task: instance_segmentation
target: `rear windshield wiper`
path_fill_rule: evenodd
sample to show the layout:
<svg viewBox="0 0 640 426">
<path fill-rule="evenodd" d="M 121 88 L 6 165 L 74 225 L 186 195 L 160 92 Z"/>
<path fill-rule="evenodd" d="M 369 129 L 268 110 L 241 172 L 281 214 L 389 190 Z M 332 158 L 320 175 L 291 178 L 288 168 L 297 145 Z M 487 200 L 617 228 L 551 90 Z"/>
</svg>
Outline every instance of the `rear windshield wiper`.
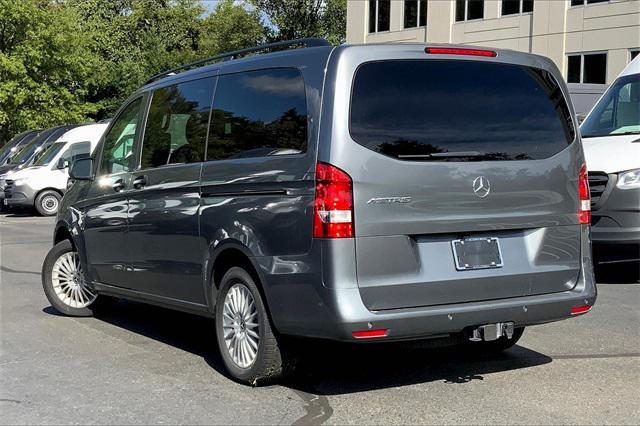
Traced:
<svg viewBox="0 0 640 426">
<path fill-rule="evenodd" d="M 402 154 L 398 155 L 398 158 L 403 159 L 411 159 L 448 158 L 455 158 L 478 157 L 483 157 L 487 154 L 481 152 L 473 151 L 460 151 L 458 152 L 447 152 L 427 154 Z"/>
</svg>

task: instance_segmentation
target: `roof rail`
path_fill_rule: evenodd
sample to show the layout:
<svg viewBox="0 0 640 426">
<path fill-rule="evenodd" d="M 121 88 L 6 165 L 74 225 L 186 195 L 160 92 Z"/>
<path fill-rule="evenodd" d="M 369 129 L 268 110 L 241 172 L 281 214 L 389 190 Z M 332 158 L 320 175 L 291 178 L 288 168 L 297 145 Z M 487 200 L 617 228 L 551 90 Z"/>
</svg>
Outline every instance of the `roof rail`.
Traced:
<svg viewBox="0 0 640 426">
<path fill-rule="evenodd" d="M 304 38 L 263 44 L 253 47 L 232 51 L 198 60 L 157 74 L 148 79 L 144 84 L 146 85 L 164 77 L 176 74 L 181 71 L 206 64 L 210 62 L 219 61 L 227 61 L 235 59 L 238 56 L 242 56 L 249 53 L 258 52 L 265 50 L 289 47 L 300 45 L 306 48 L 311 47 L 332 46 L 327 40 L 320 38 Z"/>
</svg>

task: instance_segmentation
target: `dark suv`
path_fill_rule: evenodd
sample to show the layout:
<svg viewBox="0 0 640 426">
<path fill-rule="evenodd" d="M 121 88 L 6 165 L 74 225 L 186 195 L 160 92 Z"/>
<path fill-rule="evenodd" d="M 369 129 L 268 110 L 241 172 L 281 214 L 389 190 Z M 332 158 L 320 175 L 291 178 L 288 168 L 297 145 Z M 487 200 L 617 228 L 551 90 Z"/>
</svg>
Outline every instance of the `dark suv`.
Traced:
<svg viewBox="0 0 640 426">
<path fill-rule="evenodd" d="M 273 381 L 289 370 L 291 355 L 283 335 L 363 342 L 444 337 L 495 352 L 513 346 L 526 326 L 559 320 L 588 312 L 596 300 L 589 239 L 589 191 L 583 154 L 567 89 L 557 68 L 548 58 L 503 50 L 417 44 L 334 46 L 313 38 L 234 52 L 170 71 L 151 80 L 127 100 L 110 124 L 94 158 L 77 160 L 70 171 L 75 182 L 64 196 L 55 230 L 54 244 L 43 266 L 43 286 L 52 306 L 69 315 L 90 315 L 108 295 L 142 301 L 215 318 L 217 341 L 226 367 L 236 380 L 253 384 Z"/>
</svg>

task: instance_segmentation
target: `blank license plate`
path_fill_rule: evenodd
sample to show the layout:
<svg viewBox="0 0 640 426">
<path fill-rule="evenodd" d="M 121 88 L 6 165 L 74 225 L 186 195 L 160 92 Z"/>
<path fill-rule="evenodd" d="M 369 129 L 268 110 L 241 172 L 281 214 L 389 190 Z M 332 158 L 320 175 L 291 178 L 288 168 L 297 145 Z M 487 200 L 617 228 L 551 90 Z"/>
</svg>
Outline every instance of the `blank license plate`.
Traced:
<svg viewBox="0 0 640 426">
<path fill-rule="evenodd" d="M 471 239 L 455 240 L 452 241 L 453 254 L 457 270 L 470 270 L 477 269 L 498 268 L 503 266 L 502 258 L 498 238 L 469 238 Z"/>
</svg>

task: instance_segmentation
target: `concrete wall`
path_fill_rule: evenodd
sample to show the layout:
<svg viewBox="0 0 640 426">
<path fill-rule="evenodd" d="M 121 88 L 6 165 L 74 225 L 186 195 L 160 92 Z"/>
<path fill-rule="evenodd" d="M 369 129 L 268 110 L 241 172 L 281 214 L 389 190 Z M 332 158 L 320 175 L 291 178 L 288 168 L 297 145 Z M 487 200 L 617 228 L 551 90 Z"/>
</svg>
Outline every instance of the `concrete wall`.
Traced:
<svg viewBox="0 0 640 426">
<path fill-rule="evenodd" d="M 368 34 L 368 0 L 347 0 L 347 42 L 354 43 L 404 42 L 455 43 L 510 49 L 544 55 L 551 58 L 562 71 L 566 79 L 567 53 L 608 52 L 607 65 L 607 83 L 611 83 L 630 61 L 630 49 L 640 48 L 640 0 L 611 0 L 610 2 L 571 7 L 569 0 L 534 0 L 534 13 L 501 17 L 501 0 L 485 0 L 484 19 L 455 23 L 455 1 L 429 0 L 427 27 L 403 30 L 403 12 L 404 2 L 400 0 L 391 0 L 391 12 L 390 31 Z"/>
</svg>

